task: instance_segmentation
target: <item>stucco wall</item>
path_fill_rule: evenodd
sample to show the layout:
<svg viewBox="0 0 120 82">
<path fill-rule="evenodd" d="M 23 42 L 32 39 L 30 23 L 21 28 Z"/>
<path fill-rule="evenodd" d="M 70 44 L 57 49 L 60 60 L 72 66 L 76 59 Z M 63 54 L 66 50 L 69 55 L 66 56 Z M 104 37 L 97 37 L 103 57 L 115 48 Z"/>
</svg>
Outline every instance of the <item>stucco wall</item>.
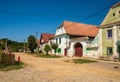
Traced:
<svg viewBox="0 0 120 82">
<path fill-rule="evenodd" d="M 100 52 L 101 51 L 99 46 L 100 46 L 100 32 L 97 34 L 97 36 L 94 38 L 94 40 L 91 42 L 91 44 L 90 44 L 90 48 L 88 46 L 86 47 L 86 55 L 87 57 L 91 57 L 91 58 L 99 58 L 100 57 Z M 100 30 L 99 30 L 100 31 Z M 87 44 L 86 45 L 87 45 Z"/>
<path fill-rule="evenodd" d="M 114 42 L 114 37 L 113 37 L 110 39 L 107 38 L 107 30 L 112 29 L 112 36 L 114 36 L 114 31 L 112 27 L 108 27 L 110 28 L 106 28 L 102 29 L 102 48 L 103 54 L 102 52 L 103 56 L 107 56 L 107 47 L 114 47 L 114 44 L 113 46 Z M 113 49 L 114 51 L 114 48 Z"/>
<path fill-rule="evenodd" d="M 69 49 L 68 50 L 68 55 L 67 53 L 68 56 L 73 57 L 75 54 L 75 48 L 74 48 L 76 43 L 81 43 L 83 48 L 83 56 L 87 55 L 86 54 L 86 42 L 84 41 L 72 41 Z"/>
<path fill-rule="evenodd" d="M 116 22 L 119 21 L 120 21 L 120 14 L 119 13 L 120 9 L 120 5 L 119 7 L 113 8 L 111 8 L 103 21 L 101 25 L 103 25 Z M 113 16 L 113 13 L 115 13 L 115 16 Z"/>
<path fill-rule="evenodd" d="M 120 25 L 118 26 L 117 27 L 117 40 L 120 40 Z"/>
<path fill-rule="evenodd" d="M 61 53 L 57 53 L 57 55 L 63 55 L 64 57 L 64 53 L 65 47 L 66 49 L 68 45 L 69 47 L 69 35 L 64 34 L 62 35 L 57 36 L 53 39 L 56 39 L 54 40 L 58 39 L 57 42 L 58 40 L 57 44 L 58 43 L 60 50 L 61 48 Z M 61 43 L 59 43 L 59 40 L 61 37 Z M 55 41 L 55 42 L 56 42 L 57 41 Z"/>
<path fill-rule="evenodd" d="M 64 27 L 60 27 L 62 28 L 58 28 L 56 31 L 55 36 L 59 35 L 64 34 L 66 33 Z"/>
<path fill-rule="evenodd" d="M 108 56 L 107 53 L 107 47 L 112 47 L 113 49 L 113 54 L 111 55 L 116 55 L 117 53 L 117 48 L 116 43 L 118 39 L 119 41 L 119 35 L 118 28 L 119 30 L 118 26 L 116 27 L 115 23 L 114 26 L 102 28 L 101 27 L 102 31 L 102 39 L 101 37 L 102 41 L 102 55 L 104 56 Z M 120 6 L 113 8 L 111 8 L 105 18 L 101 24 L 102 25 L 104 25 L 117 22 L 120 21 Z M 112 29 L 113 33 L 112 31 L 113 34 L 111 35 L 114 36 L 110 39 L 107 38 L 107 34 L 106 30 L 109 30 L 107 29 Z"/>
</svg>

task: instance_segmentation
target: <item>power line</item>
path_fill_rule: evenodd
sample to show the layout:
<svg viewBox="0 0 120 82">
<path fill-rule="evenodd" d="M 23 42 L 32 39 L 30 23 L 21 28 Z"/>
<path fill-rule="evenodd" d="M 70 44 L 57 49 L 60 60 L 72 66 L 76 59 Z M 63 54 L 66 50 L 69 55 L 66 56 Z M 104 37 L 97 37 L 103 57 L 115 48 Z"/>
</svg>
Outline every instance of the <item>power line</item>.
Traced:
<svg viewBox="0 0 120 82">
<path fill-rule="evenodd" d="M 99 19 L 97 18 L 96 17 L 94 21 L 93 19 L 90 23 L 92 23 L 97 22 L 95 21 Z M 113 1 L 111 0 L 108 0 L 105 2 L 109 1 Z M 120 0 L 116 1 L 116 2 L 120 2 L 118 1 Z M 99 15 L 96 16 L 99 17 Z M 99 9 L 98 7 L 97 9 Z M 106 16 L 105 14 L 104 16 Z"/>
<path fill-rule="evenodd" d="M 83 19 L 82 19 L 78 21 L 82 21 L 92 17 L 101 12 L 102 12 L 108 8 L 112 6 L 110 5 L 94 13 Z M 118 2 L 119 1 L 117 1 L 112 4 L 112 5 Z"/>
<path fill-rule="evenodd" d="M 96 15 L 102 12 L 108 8 L 109 8 L 113 5 L 117 3 L 119 1 L 114 2 L 112 5 L 109 5 L 106 7 L 98 11 L 97 11 L 94 13 L 82 19 L 77 22 L 67 26 L 65 27 L 68 27 L 75 24 L 85 20 L 95 16 Z"/>
</svg>

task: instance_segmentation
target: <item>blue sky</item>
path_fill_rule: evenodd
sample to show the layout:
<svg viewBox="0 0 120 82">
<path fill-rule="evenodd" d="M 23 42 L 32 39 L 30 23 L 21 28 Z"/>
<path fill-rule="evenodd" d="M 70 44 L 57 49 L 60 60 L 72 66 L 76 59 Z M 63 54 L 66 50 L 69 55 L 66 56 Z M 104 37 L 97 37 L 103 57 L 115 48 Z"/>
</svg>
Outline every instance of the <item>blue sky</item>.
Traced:
<svg viewBox="0 0 120 82">
<path fill-rule="evenodd" d="M 111 5 L 117 1 L 120 1 L 118 0 L 0 0 L 0 38 L 9 38 L 9 39 L 21 42 L 25 39 L 27 40 L 27 37 L 30 35 L 35 35 L 37 31 L 38 33 L 38 38 L 39 38 L 41 33 L 55 33 L 56 29 L 64 20 L 78 22 L 89 24 L 100 25 L 101 21 L 103 20 Z M 91 15 L 93 16 L 91 17 L 87 17 Z M 107 9 L 103 10 L 101 10 L 105 8 Z M 98 12 L 99 11 L 101 12 Z M 99 13 L 96 13 L 97 12 Z M 97 14 L 94 14 L 95 13 Z M 82 20 L 83 19 L 85 20 Z"/>
</svg>

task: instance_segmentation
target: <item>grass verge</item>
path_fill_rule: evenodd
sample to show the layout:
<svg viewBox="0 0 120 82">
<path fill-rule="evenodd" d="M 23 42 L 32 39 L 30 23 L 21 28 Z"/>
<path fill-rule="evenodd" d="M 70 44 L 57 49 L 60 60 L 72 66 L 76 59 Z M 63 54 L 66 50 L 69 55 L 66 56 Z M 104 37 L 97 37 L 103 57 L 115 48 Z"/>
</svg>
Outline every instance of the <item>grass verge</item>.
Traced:
<svg viewBox="0 0 120 82">
<path fill-rule="evenodd" d="M 0 63 L 0 71 L 4 71 L 15 70 L 23 68 L 23 64 L 24 65 L 21 61 L 18 65 L 18 62 L 16 60 L 15 64 L 11 65 L 7 65 Z"/>
<path fill-rule="evenodd" d="M 78 64 L 89 63 L 97 62 L 98 61 L 86 59 L 73 59 L 75 64 Z"/>
<path fill-rule="evenodd" d="M 39 53 L 28 53 L 26 54 L 32 55 L 37 57 L 46 58 L 60 58 L 62 56 L 52 55 L 51 54 L 47 55 Z"/>
<path fill-rule="evenodd" d="M 52 55 L 48 55 L 40 54 L 41 55 L 36 55 L 37 57 L 48 58 L 60 58 L 61 56 Z"/>
<path fill-rule="evenodd" d="M 78 64 L 91 63 L 96 62 L 98 61 L 87 59 L 74 59 L 70 60 L 63 61 L 65 62 L 69 62 L 73 63 Z"/>
</svg>

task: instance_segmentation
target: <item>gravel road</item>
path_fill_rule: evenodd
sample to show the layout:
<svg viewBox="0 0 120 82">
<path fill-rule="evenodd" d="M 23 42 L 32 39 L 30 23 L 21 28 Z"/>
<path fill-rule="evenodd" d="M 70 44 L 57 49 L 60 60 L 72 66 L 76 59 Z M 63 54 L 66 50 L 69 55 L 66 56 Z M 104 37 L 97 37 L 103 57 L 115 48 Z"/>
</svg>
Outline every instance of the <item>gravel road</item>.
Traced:
<svg viewBox="0 0 120 82">
<path fill-rule="evenodd" d="M 120 64 L 118 63 L 100 62 L 88 64 L 77 64 L 64 62 L 64 60 L 73 59 L 71 58 L 40 58 L 29 55 L 27 55 L 24 53 L 15 53 L 16 55 L 16 59 L 19 55 L 20 56 L 22 61 L 28 65 L 23 68 L 24 69 L 17 70 L 13 70 L 5 72 L 0 71 L 0 82 L 120 82 Z M 116 66 L 119 68 L 114 68 Z"/>
</svg>

